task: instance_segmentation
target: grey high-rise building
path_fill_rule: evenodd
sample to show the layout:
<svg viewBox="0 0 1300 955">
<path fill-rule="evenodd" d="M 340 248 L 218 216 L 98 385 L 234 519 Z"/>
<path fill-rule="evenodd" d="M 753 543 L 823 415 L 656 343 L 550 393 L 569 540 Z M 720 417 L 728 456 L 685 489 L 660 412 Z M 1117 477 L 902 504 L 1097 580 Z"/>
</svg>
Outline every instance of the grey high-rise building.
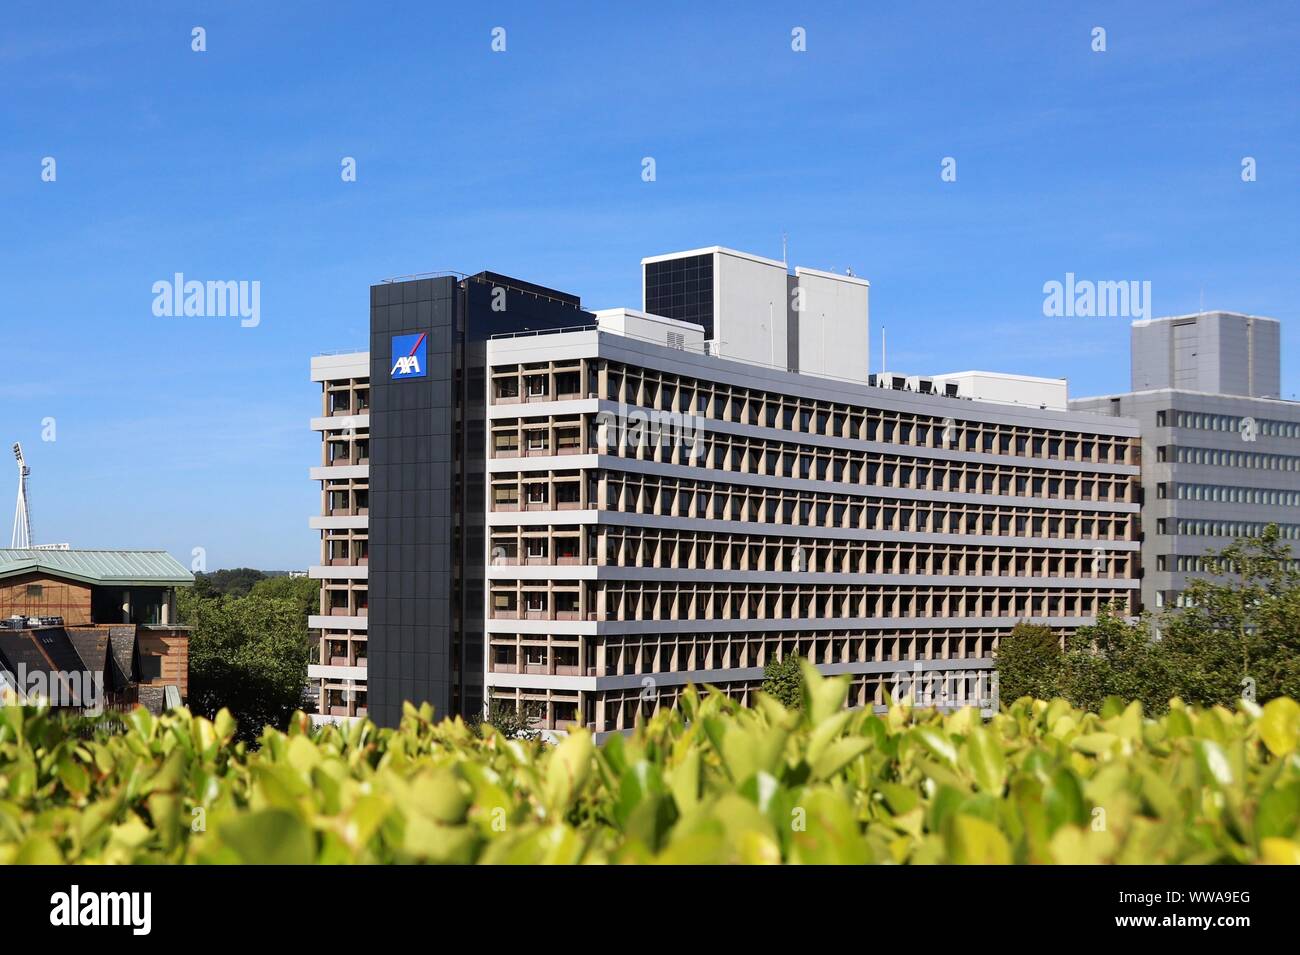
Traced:
<svg viewBox="0 0 1300 955">
<path fill-rule="evenodd" d="M 1131 337 L 1131 392 L 1140 392 L 1163 389 L 1264 398 L 1280 398 L 1280 324 L 1277 319 L 1219 311 L 1133 322 Z"/>
<path fill-rule="evenodd" d="M 1137 422 L 1067 411 L 1064 383 L 971 372 L 939 379 L 868 375 L 866 280 L 712 247 L 645 260 L 645 309 L 584 310 L 576 297 L 490 273 L 386 282 L 371 288 L 369 352 L 317 357 L 311 376 L 322 385 L 322 459 L 310 476 L 321 483 L 321 563 L 309 571 L 323 582 L 317 659 L 308 670 L 320 693 L 319 720 L 398 721 L 403 701 L 430 702 L 440 714 L 481 712 L 485 703 L 515 708 L 539 730 L 558 733 L 579 724 L 602 734 L 627 730 L 693 685 L 711 684 L 744 702 L 759 689 L 768 661 L 797 653 L 830 674 L 849 674 L 854 705 L 884 706 L 886 694 L 941 706 L 992 705 L 992 663 L 999 639 L 1024 619 L 1064 636 L 1109 605 L 1131 606 L 1137 550 Z"/>
<path fill-rule="evenodd" d="M 1206 551 L 1221 549 L 1238 537 L 1258 537 L 1269 524 L 1277 524 L 1285 541 L 1300 542 L 1300 402 L 1281 400 L 1280 323 L 1274 319 L 1221 311 L 1136 322 L 1132 333 L 1132 392 L 1071 400 L 1070 408 L 1138 419 L 1142 438 L 1142 608 L 1154 611 L 1181 603 L 1189 578 L 1203 571 Z"/>
<path fill-rule="evenodd" d="M 382 725 L 396 725 L 404 701 L 432 703 L 438 714 L 476 714 L 482 709 L 485 521 L 482 503 L 486 492 L 486 341 L 494 334 L 548 331 L 595 324 L 576 296 L 488 271 L 469 276 L 446 273 L 385 281 L 370 288 L 370 351 L 314 358 L 311 376 L 323 384 L 323 414 L 312 423 L 323 435 L 323 458 L 311 477 L 322 482 L 322 513 L 312 524 L 322 531 L 322 563 L 310 571 L 323 581 L 321 611 L 310 623 L 320 629 L 319 662 L 309 667 L 309 678 L 318 682 L 321 715 L 335 719 L 368 715 Z"/>
</svg>

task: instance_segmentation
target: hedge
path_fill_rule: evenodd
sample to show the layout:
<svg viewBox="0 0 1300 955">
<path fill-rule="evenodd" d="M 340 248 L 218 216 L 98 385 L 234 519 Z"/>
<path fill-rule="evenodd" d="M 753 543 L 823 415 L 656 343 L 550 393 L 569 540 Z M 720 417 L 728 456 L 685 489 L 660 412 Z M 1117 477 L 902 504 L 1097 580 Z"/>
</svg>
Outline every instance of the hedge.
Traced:
<svg viewBox="0 0 1300 955">
<path fill-rule="evenodd" d="M 763 695 L 748 709 L 718 693 L 687 690 L 676 709 L 660 711 L 629 737 L 614 735 L 598 747 L 582 729 L 553 744 L 506 738 L 486 724 L 480 731 L 408 706 L 399 729 L 380 729 L 367 722 L 315 729 L 298 713 L 287 733 L 267 728 L 254 748 L 235 740 L 235 721 L 224 711 L 211 721 L 180 710 L 159 718 L 136 709 L 118 730 L 94 728 L 44 710 L 0 706 L 0 863 L 27 863 L 1300 863 L 1300 707 L 1290 698 L 1198 710 L 1174 701 L 1161 719 L 1144 718 L 1140 705 L 1109 701 L 1100 714 L 1075 710 L 1067 702 L 1020 699 L 987 722 L 971 709 L 946 714 L 894 706 L 885 714 L 843 709 L 847 683 L 806 669 L 803 706 L 789 710 Z"/>
</svg>

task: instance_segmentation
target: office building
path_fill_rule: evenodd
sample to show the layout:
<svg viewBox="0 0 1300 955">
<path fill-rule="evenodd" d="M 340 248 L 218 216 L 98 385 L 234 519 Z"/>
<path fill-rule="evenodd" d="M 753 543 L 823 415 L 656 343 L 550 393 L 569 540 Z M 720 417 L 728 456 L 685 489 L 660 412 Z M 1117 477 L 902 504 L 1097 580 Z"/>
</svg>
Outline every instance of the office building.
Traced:
<svg viewBox="0 0 1300 955">
<path fill-rule="evenodd" d="M 370 354 L 316 358 L 312 374 L 329 387 L 369 390 L 369 413 L 350 439 L 367 442 L 366 484 L 368 515 L 348 514 L 351 543 L 311 572 L 328 582 L 334 558 L 349 594 L 368 581 L 369 613 L 356 613 L 355 596 L 333 598 L 341 612 L 312 619 L 333 628 L 368 657 L 368 668 L 337 675 L 364 679 L 370 715 L 395 722 L 403 700 L 431 700 L 440 713 L 480 711 L 486 698 L 523 709 L 549 732 L 584 724 L 599 733 L 617 732 L 675 699 L 688 683 L 709 683 L 748 701 L 770 659 L 798 652 L 827 672 L 851 675 L 853 705 L 882 705 L 887 693 L 908 693 L 939 705 L 987 704 L 996 642 L 1021 619 L 1044 623 L 1062 635 L 1092 620 L 1105 603 L 1131 608 L 1137 568 L 1137 425 L 1129 419 L 1068 411 L 1060 384 L 984 373 L 874 381 L 867 373 L 865 282 L 759 260 L 785 283 L 842 284 L 862 332 L 861 355 L 810 374 L 788 331 L 773 363 L 776 306 L 734 308 L 724 274 L 742 254 L 705 249 L 710 275 L 693 274 L 691 300 L 664 301 L 646 260 L 644 309 L 583 310 L 576 297 L 489 273 L 374 286 Z M 338 462 L 312 472 L 322 482 L 360 464 L 340 441 Z M 368 566 L 350 563 L 361 528 L 368 533 Z M 726 342 L 763 344 L 769 349 L 742 361 Z M 793 309 L 799 343 L 818 322 Z M 379 641 L 387 645 L 384 684 L 376 680 Z M 495 287 L 512 303 L 504 312 L 489 309 Z M 386 576 L 385 617 L 379 613 L 379 567 Z M 322 428 L 327 440 L 335 415 L 326 404 Z M 699 255 L 657 257 L 672 264 Z"/>
<path fill-rule="evenodd" d="M 321 502 L 319 514 L 310 518 L 310 528 L 320 531 L 320 561 L 307 572 L 321 581 L 320 612 L 307 620 L 316 642 L 307 673 L 316 695 L 317 709 L 313 719 L 335 721 L 365 717 L 369 711 L 366 689 L 367 650 L 369 537 L 369 394 L 370 372 L 368 351 L 320 355 L 311 359 L 311 379 L 321 386 L 321 414 L 311 420 L 311 428 L 321 434 L 320 463 L 309 470 L 310 479 L 320 483 Z"/>
<path fill-rule="evenodd" d="M 1282 537 L 1295 549 L 1300 539 L 1300 403 L 1280 399 L 1280 324 L 1274 319 L 1227 312 L 1209 312 L 1133 323 L 1130 393 L 1071 400 L 1072 409 L 1137 419 L 1142 434 L 1142 608 L 1156 611 L 1181 604 L 1189 578 L 1203 572 L 1206 551 L 1219 551 L 1239 537 L 1258 537 L 1269 524 L 1277 524 Z"/>
<path fill-rule="evenodd" d="M 486 413 L 485 342 L 491 334 L 591 325 L 578 297 L 489 271 L 470 276 L 446 273 L 389 280 L 371 287 L 370 351 L 314 358 L 311 376 L 322 384 L 322 416 L 312 422 L 322 433 L 322 462 L 310 475 L 322 483 L 322 513 L 311 521 L 322 533 L 322 562 L 308 572 L 323 581 L 321 614 L 310 621 L 319 628 L 318 660 L 308 668 L 321 693 L 318 719 L 370 717 L 385 725 L 397 724 L 403 700 L 430 701 L 438 713 L 478 713 L 483 707 L 484 523 Z"/>
</svg>

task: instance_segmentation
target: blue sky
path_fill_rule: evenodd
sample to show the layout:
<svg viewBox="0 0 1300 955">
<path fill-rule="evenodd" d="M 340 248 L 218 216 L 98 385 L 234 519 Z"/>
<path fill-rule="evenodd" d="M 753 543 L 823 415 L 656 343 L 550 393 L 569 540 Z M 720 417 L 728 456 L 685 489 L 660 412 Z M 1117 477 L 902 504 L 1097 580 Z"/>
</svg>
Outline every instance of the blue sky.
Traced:
<svg viewBox="0 0 1300 955">
<path fill-rule="evenodd" d="M 1300 9 L 1291 3 L 566 4 L 7 2 L 0 30 L 0 442 L 23 441 L 31 464 L 35 537 L 79 546 L 164 547 L 183 559 L 203 546 L 210 567 L 304 568 L 319 550 L 306 519 L 320 507 L 307 471 L 320 452 L 307 421 L 320 405 L 307 371 L 310 355 L 364 344 L 370 282 L 415 271 L 492 269 L 580 294 L 588 307 L 638 306 L 641 256 L 716 243 L 779 258 L 784 230 L 793 264 L 854 272 L 871 280 L 873 337 L 887 327 L 891 370 L 926 373 L 974 367 L 1070 378 L 1074 395 L 1124 390 L 1128 380 L 1126 319 L 1043 317 L 1043 283 L 1065 277 L 1151 281 L 1155 315 L 1218 307 L 1279 317 L 1284 323 L 1283 394 L 1300 392 Z M 261 282 L 261 324 L 244 329 L 236 318 L 156 318 L 151 285 L 178 272 L 190 278 Z M 357 158 L 357 182 L 340 180 L 341 157 Z M 192 27 L 207 29 L 207 52 L 191 51 Z M 0 499 L 12 493 L 13 469 L 0 465 Z M 940 162 L 957 159 L 957 182 L 941 182 Z M 806 28 L 807 52 L 791 51 L 792 28 Z M 1106 53 L 1091 51 L 1094 26 L 1106 28 Z M 490 50 L 495 26 L 506 28 L 506 53 Z M 1257 182 L 1240 179 L 1245 156 L 1257 160 Z M 644 156 L 656 159 L 657 181 L 641 181 Z M 57 180 L 40 179 L 45 156 L 56 158 Z M 55 419 L 56 441 L 42 441 L 43 419 Z"/>
</svg>

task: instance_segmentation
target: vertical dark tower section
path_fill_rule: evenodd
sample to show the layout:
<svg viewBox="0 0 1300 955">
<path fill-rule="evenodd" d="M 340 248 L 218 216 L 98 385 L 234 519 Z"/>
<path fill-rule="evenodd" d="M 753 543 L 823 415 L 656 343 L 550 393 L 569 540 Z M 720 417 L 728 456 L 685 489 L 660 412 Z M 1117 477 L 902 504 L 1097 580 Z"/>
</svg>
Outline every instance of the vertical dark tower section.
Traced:
<svg viewBox="0 0 1300 955">
<path fill-rule="evenodd" d="M 438 715 L 479 712 L 483 698 L 487 387 L 486 342 L 494 334 L 590 326 L 594 319 L 575 296 L 489 272 L 469 277 L 443 276 L 382 283 L 371 287 L 371 355 L 368 672 L 369 715 L 382 726 L 397 725 L 404 701 L 432 703 Z"/>
<path fill-rule="evenodd" d="M 453 667 L 451 584 L 456 379 L 458 375 L 457 284 L 454 276 L 379 284 L 371 287 L 370 530 L 368 637 L 368 701 L 371 718 L 389 727 L 399 722 L 402 700 L 430 700 L 441 714 L 450 711 Z M 392 357 L 394 337 L 425 334 L 423 377 L 394 377 Z"/>
</svg>

